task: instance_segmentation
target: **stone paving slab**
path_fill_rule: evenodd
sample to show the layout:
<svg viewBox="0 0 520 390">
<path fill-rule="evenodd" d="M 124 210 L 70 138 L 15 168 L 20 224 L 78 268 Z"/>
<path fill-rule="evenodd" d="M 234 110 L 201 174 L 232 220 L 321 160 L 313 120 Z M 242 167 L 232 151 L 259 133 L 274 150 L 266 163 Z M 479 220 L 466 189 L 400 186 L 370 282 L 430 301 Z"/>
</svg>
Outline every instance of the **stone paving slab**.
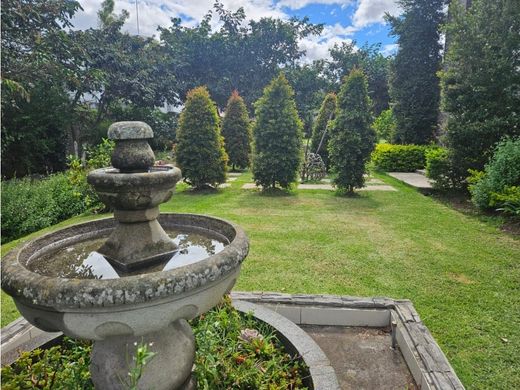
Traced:
<svg viewBox="0 0 520 390">
<path fill-rule="evenodd" d="M 238 177 L 242 175 L 242 173 L 240 172 L 229 172 L 228 171 L 227 176 L 232 177 Z"/>
<path fill-rule="evenodd" d="M 403 389 L 414 390 L 418 389 L 412 376 L 400 351 L 392 348 L 391 334 L 383 329 L 373 328 L 305 325 L 301 326 L 314 340 L 326 354 L 335 370 L 340 385 L 343 390 L 373 389 L 386 390 Z"/>
<path fill-rule="evenodd" d="M 301 190 L 327 190 L 332 191 L 336 189 L 330 184 L 299 184 L 297 188 Z M 358 189 L 355 191 L 397 191 L 395 188 L 389 185 L 369 185 L 369 186 Z M 245 189 L 256 189 L 260 188 L 253 183 L 246 183 L 240 188 Z"/>
<path fill-rule="evenodd" d="M 418 189 L 424 189 L 428 190 L 432 189 L 432 185 L 430 180 L 422 174 L 414 172 L 390 172 L 387 174 L 409 185 Z"/>
<path fill-rule="evenodd" d="M 227 178 L 227 182 L 231 182 L 236 181 L 238 177 L 234 176 L 236 177 L 229 177 Z"/>
<path fill-rule="evenodd" d="M 227 188 L 231 186 L 231 184 L 229 183 L 223 183 L 219 185 L 218 188 Z"/>
</svg>

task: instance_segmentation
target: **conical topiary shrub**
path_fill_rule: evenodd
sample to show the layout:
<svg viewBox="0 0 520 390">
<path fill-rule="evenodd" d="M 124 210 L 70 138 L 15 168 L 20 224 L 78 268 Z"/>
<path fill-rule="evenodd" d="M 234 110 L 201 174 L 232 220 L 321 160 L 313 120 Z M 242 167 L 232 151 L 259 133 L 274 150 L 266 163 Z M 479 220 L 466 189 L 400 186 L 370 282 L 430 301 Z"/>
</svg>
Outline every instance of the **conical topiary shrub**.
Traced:
<svg viewBox="0 0 520 390">
<path fill-rule="evenodd" d="M 257 185 L 261 185 L 264 189 L 273 188 L 278 185 L 283 188 L 287 188 L 296 180 L 301 160 L 302 131 L 303 125 L 298 116 L 295 102 L 293 98 L 294 93 L 283 74 L 279 74 L 263 91 L 263 95 L 255 104 L 256 121 L 253 129 L 254 143 L 253 176 Z"/>
<path fill-rule="evenodd" d="M 215 187 L 226 181 L 226 166 L 228 157 L 224 149 L 224 144 L 219 127 L 219 118 L 215 104 L 211 99 L 207 87 L 198 87 L 188 92 L 184 108 L 180 116 L 179 125 L 177 133 L 176 161 L 181 170 L 185 181 L 196 188 L 202 188 L 209 185 Z"/>
<path fill-rule="evenodd" d="M 335 93 L 328 93 L 322 103 L 317 117 L 314 123 L 311 140 L 311 152 L 314 153 L 319 154 L 327 168 L 329 167 L 328 144 L 330 136 L 330 129 L 327 128 L 335 116 L 337 98 Z"/>
<path fill-rule="evenodd" d="M 360 69 L 353 69 L 345 80 L 341 87 L 337 102 L 336 117 L 330 128 L 329 157 L 335 176 L 334 183 L 340 190 L 352 193 L 354 189 L 364 187 L 364 174 L 367 163 L 374 148 L 376 135 L 374 131 L 370 125 L 372 121 L 370 109 L 371 105 L 367 90 L 367 78 Z"/>
<path fill-rule="evenodd" d="M 243 100 L 235 89 L 228 101 L 222 125 L 222 134 L 224 138 L 226 151 L 229 157 L 229 163 L 234 171 L 236 167 L 241 168 L 245 168 L 249 166 L 251 149 L 251 123 L 248 115 L 246 106 Z"/>
</svg>

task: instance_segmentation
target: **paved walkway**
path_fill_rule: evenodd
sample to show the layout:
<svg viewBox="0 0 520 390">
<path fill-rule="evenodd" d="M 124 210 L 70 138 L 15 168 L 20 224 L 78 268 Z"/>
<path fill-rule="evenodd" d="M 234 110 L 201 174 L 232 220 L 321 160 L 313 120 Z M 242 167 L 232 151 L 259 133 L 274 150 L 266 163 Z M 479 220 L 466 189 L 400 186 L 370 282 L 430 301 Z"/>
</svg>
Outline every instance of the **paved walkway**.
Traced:
<svg viewBox="0 0 520 390">
<path fill-rule="evenodd" d="M 393 186 L 387 185 L 382 181 L 378 179 L 373 178 L 366 181 L 366 186 L 360 189 L 355 190 L 357 191 L 397 191 Z M 333 191 L 336 189 L 330 184 L 330 180 L 326 181 L 324 180 L 322 184 L 298 184 L 297 188 L 300 190 L 324 190 Z M 258 187 L 253 183 L 247 183 L 242 186 L 242 189 L 257 189 Z"/>
<path fill-rule="evenodd" d="M 387 174 L 407 184 L 420 190 L 425 190 L 429 191 L 433 188 L 431 183 L 429 179 L 423 174 L 414 172 L 390 172 Z"/>
</svg>

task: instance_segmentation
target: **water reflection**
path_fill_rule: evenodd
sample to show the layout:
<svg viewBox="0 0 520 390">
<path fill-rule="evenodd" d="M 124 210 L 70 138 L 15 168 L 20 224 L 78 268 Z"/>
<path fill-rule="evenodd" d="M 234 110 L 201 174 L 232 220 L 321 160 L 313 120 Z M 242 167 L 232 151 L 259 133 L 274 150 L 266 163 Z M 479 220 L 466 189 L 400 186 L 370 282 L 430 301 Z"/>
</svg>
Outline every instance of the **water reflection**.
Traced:
<svg viewBox="0 0 520 390">
<path fill-rule="evenodd" d="M 174 242 L 178 245 L 179 249 L 167 262 L 140 270 L 122 274 L 121 271 L 116 271 L 103 255 L 95 251 L 102 245 L 106 238 L 86 241 L 62 248 L 56 251 L 38 258 L 31 260 L 27 266 L 31 271 L 47 276 L 66 278 L 93 279 L 111 279 L 138 274 L 169 270 L 197 262 L 222 251 L 227 243 L 226 239 L 215 234 L 211 236 L 207 233 L 179 231 L 166 231 Z"/>
</svg>

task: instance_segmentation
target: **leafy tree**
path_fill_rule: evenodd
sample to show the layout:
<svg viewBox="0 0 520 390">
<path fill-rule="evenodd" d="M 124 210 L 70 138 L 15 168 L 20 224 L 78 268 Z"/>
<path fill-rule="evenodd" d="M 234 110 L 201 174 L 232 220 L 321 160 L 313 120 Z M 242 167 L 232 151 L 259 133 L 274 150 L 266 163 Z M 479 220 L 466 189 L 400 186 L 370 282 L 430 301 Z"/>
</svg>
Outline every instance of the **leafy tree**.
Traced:
<svg viewBox="0 0 520 390">
<path fill-rule="evenodd" d="M 359 68 L 363 70 L 367 77 L 368 81 L 368 92 L 373 104 L 373 109 L 375 116 L 379 115 L 382 111 L 388 108 L 390 98 L 388 88 L 390 65 L 393 59 L 383 56 L 380 51 L 380 44 L 369 45 L 365 44 L 358 49 L 355 41 L 347 43 L 336 44 L 329 50 L 331 58 L 327 63 L 325 69 L 325 73 L 333 85 L 340 85 L 343 78 L 349 74 L 354 68 Z"/>
<path fill-rule="evenodd" d="M 251 152 L 251 124 L 245 103 L 236 90 L 235 90 L 229 98 L 222 125 L 222 134 L 224 137 L 225 147 L 233 170 L 237 167 L 245 168 L 249 166 L 249 156 Z"/>
<path fill-rule="evenodd" d="M 388 109 L 383 111 L 382 111 L 380 115 L 375 119 L 372 125 L 375 131 L 378 138 L 387 141 L 391 141 L 395 136 L 396 129 L 397 125 L 392 109 Z"/>
<path fill-rule="evenodd" d="M 441 77 L 443 97 L 443 108 L 448 114 L 447 132 L 446 136 L 453 168 L 462 181 L 468 174 L 468 169 L 482 170 L 492 155 L 496 143 L 504 136 L 520 135 L 520 114 L 518 110 L 520 106 L 520 3 L 515 0 L 501 0 L 491 1 L 475 0 L 466 12 L 455 1 L 450 8 L 450 20 L 446 28 L 449 45 Z"/>
<path fill-rule="evenodd" d="M 74 76 L 77 63 L 75 53 L 69 46 L 68 36 L 62 28 L 71 26 L 70 19 L 80 7 L 78 2 L 67 0 L 36 0 L 24 2 L 7 0 L 2 5 L 1 63 L 2 67 L 1 122 L 2 175 L 9 178 L 14 175 L 21 176 L 32 173 L 47 173 L 65 168 L 65 132 L 71 121 L 68 111 L 69 107 L 66 86 Z"/>
<path fill-rule="evenodd" d="M 167 68 L 167 74 L 176 80 L 179 93 L 176 102 L 181 102 L 188 90 L 198 85 L 207 85 L 219 108 L 224 109 L 230 93 L 237 89 L 248 105 L 258 99 L 263 87 L 278 74 L 280 67 L 290 65 L 303 56 L 304 52 L 297 46 L 300 39 L 313 34 L 319 34 L 322 30 L 322 26 L 309 23 L 308 18 L 284 20 L 269 18 L 263 18 L 257 21 L 247 21 L 243 8 L 233 12 L 224 9 L 221 3 L 215 2 L 215 10 L 222 28 L 212 33 L 212 13 L 208 12 L 199 25 L 192 27 L 183 26 L 180 18 L 173 18 L 170 28 L 159 28 L 161 40 L 164 45 L 164 63 Z"/>
<path fill-rule="evenodd" d="M 295 93 L 295 99 L 299 115 L 303 122 L 304 126 L 304 133 L 306 137 L 312 135 L 312 128 L 313 120 L 320 105 L 329 86 L 329 83 L 324 76 L 323 78 L 324 60 L 315 61 L 311 64 L 296 64 L 285 71 L 286 76 Z"/>
<path fill-rule="evenodd" d="M 326 167 L 329 167 L 328 145 L 330 137 L 330 125 L 332 120 L 334 120 L 336 109 L 337 98 L 335 93 L 330 93 L 326 95 L 314 124 L 311 141 L 311 152 L 316 153 L 320 155 Z"/>
<path fill-rule="evenodd" d="M 336 117 L 331 127 L 331 132 L 329 144 L 329 158 L 334 171 L 337 175 L 333 182 L 339 189 L 351 194 L 355 188 L 361 188 L 364 184 L 364 176 L 365 168 L 375 144 L 375 134 L 370 125 L 372 121 L 370 110 L 371 104 L 368 94 L 366 77 L 360 69 L 354 69 L 345 79 L 338 96 Z"/>
<path fill-rule="evenodd" d="M 391 34 L 398 37 L 399 48 L 395 58 L 392 76 L 390 82 L 390 93 L 393 103 L 393 110 L 397 124 L 395 142 L 406 144 L 426 144 L 433 140 L 438 119 L 438 113 L 440 94 L 438 73 L 441 63 L 439 26 L 444 20 L 444 14 L 443 10 L 446 0 L 399 0 L 398 2 L 404 12 L 400 17 L 385 16 L 391 27 Z"/>
<path fill-rule="evenodd" d="M 215 103 L 211 100 L 207 87 L 198 87 L 188 92 L 184 108 L 180 116 L 179 125 L 177 133 L 176 161 L 182 171 L 185 181 L 196 188 L 202 188 L 208 185 L 215 187 L 226 180 L 226 165 L 228 157 L 224 149 L 224 141 L 219 128 L 219 118 Z"/>
<path fill-rule="evenodd" d="M 255 104 L 256 121 L 253 129 L 254 143 L 253 177 L 256 183 L 265 189 L 280 186 L 287 189 L 296 179 L 301 159 L 302 129 L 302 123 L 298 116 L 293 91 L 284 75 L 280 74 L 263 90 L 263 95 Z"/>
</svg>

